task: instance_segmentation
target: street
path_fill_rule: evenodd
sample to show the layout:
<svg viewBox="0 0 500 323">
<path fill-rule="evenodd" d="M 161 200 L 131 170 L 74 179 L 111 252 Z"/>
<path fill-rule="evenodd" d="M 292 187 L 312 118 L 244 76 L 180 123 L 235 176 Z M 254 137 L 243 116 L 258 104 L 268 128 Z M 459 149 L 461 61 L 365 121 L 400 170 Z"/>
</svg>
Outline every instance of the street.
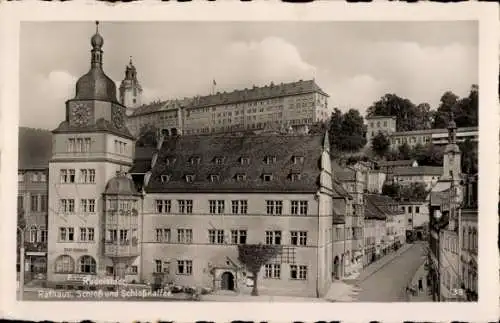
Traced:
<svg viewBox="0 0 500 323">
<path fill-rule="evenodd" d="M 407 302 L 406 297 L 405 288 L 412 278 L 420 266 L 425 260 L 425 249 L 421 244 L 416 243 L 403 253 L 369 276 L 356 283 L 360 290 L 356 296 L 356 301 L 365 302 Z"/>
</svg>

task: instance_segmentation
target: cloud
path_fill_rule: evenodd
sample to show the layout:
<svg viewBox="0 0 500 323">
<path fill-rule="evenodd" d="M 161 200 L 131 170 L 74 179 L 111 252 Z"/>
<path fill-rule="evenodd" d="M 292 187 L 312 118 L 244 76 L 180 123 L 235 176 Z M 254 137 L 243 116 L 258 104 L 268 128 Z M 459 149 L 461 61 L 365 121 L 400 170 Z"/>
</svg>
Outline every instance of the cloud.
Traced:
<svg viewBox="0 0 500 323">
<path fill-rule="evenodd" d="M 54 127 L 65 118 L 65 114 L 64 102 L 74 96 L 77 77 L 66 71 L 62 70 L 54 70 L 45 75 L 37 75 L 29 80 L 29 91 L 26 87 L 23 91 L 30 92 L 25 94 L 21 95 L 21 106 L 27 107 L 21 110 L 21 125 L 25 126 L 45 128 L 49 129 Z"/>
</svg>

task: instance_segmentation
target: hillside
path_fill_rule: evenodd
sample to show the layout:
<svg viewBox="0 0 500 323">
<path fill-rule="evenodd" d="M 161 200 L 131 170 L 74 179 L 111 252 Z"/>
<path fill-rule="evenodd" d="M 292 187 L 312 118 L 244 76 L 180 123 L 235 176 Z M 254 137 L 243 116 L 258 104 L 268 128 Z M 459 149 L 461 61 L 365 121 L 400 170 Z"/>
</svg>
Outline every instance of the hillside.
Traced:
<svg viewBox="0 0 500 323">
<path fill-rule="evenodd" d="M 52 152 L 52 135 L 49 130 L 29 128 L 25 127 L 19 127 L 19 133 L 18 142 L 19 146 L 18 165 L 19 169 L 40 168 L 48 167 L 48 165 Z"/>
</svg>

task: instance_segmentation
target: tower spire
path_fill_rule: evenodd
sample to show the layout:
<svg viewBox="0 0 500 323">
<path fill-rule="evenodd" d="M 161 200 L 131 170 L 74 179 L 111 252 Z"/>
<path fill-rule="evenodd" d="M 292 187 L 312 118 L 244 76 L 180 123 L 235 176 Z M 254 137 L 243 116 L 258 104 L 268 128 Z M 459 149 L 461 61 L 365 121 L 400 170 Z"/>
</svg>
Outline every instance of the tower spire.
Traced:
<svg viewBox="0 0 500 323">
<path fill-rule="evenodd" d="M 96 35 L 98 32 L 99 21 L 97 21 L 95 22 L 96 26 Z"/>
</svg>

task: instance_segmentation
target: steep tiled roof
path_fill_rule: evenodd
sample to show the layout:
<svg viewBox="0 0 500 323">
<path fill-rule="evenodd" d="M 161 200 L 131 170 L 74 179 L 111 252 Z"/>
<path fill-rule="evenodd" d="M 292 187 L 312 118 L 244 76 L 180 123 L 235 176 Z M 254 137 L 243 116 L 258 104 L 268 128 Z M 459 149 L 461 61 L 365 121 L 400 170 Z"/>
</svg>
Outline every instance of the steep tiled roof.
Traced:
<svg viewBox="0 0 500 323">
<path fill-rule="evenodd" d="M 221 192 L 228 191 L 234 192 L 241 191 L 264 192 L 315 192 L 318 188 L 320 169 L 320 160 L 323 144 L 323 135 L 276 135 L 272 136 L 257 135 L 253 136 L 188 136 L 172 137 L 163 142 L 156 164 L 152 171 L 152 175 L 146 189 L 147 193 L 162 192 L 217 191 Z M 303 163 L 293 164 L 292 159 L 293 155 L 304 157 Z M 264 161 L 267 156 L 276 157 L 276 162 L 267 165 Z M 300 173 L 300 178 L 294 181 L 290 180 L 290 173 Z M 269 181 L 264 181 L 263 174 L 271 174 L 273 178 Z M 192 182 L 186 182 L 185 175 L 195 175 Z M 166 182 L 161 183 L 161 174 L 170 176 Z M 249 164 L 241 164 L 241 157 L 249 158 Z M 199 158 L 199 163 L 190 164 L 192 157 Z M 238 180 L 236 174 L 243 174 L 247 178 Z M 222 158 L 222 164 L 215 164 L 215 158 Z M 210 176 L 215 175 L 220 177 L 212 182 Z"/>
<path fill-rule="evenodd" d="M 377 162 L 377 165 L 380 167 L 389 167 L 406 166 L 410 166 L 416 161 L 412 160 L 396 160 L 392 161 L 381 161 Z"/>
<path fill-rule="evenodd" d="M 366 207 L 365 208 L 365 218 L 372 219 L 385 219 L 389 215 L 397 215 L 402 213 L 399 209 L 391 207 L 398 204 L 391 197 L 382 195 L 372 194 L 365 194 Z"/>
<path fill-rule="evenodd" d="M 137 116 L 178 107 L 183 106 L 189 108 L 207 107 L 210 106 L 257 100 L 269 99 L 277 97 L 294 95 L 317 92 L 322 94 L 328 96 L 313 80 L 300 81 L 289 83 L 283 83 L 276 85 L 272 83 L 269 85 L 258 87 L 254 86 L 253 88 L 249 89 L 236 90 L 231 92 L 219 92 L 216 94 L 179 100 L 170 100 L 159 102 L 154 102 L 150 104 L 144 105 L 136 109 L 132 116 Z"/>
<path fill-rule="evenodd" d="M 41 169 L 48 168 L 49 162 L 52 156 L 52 135 L 50 131 L 46 130 L 21 127 L 19 128 L 18 147 L 18 167 L 20 170 L 25 169 Z"/>
<path fill-rule="evenodd" d="M 395 132 L 390 135 L 393 136 L 399 136 L 403 135 L 406 136 L 413 135 L 417 135 L 430 134 L 428 135 L 436 134 L 447 133 L 449 129 L 443 128 L 439 128 L 441 129 L 427 129 L 419 130 L 407 131 Z M 457 128 L 457 133 L 464 132 L 474 131 L 478 131 L 478 127 L 460 127 L 462 128 Z"/>
<path fill-rule="evenodd" d="M 415 167 L 397 167 L 393 169 L 392 174 L 395 175 L 409 175 L 407 176 L 418 175 L 438 176 L 442 175 L 443 169 L 442 171 L 442 167 L 428 166 L 419 166 Z"/>
<path fill-rule="evenodd" d="M 60 123 L 58 127 L 51 132 L 53 133 L 68 133 L 99 132 L 107 132 L 111 133 L 130 139 L 134 139 L 126 126 L 118 128 L 111 122 L 103 118 L 99 118 L 95 123 L 96 124 L 87 125 L 84 127 L 72 126 L 68 121 L 64 121 Z"/>
</svg>

